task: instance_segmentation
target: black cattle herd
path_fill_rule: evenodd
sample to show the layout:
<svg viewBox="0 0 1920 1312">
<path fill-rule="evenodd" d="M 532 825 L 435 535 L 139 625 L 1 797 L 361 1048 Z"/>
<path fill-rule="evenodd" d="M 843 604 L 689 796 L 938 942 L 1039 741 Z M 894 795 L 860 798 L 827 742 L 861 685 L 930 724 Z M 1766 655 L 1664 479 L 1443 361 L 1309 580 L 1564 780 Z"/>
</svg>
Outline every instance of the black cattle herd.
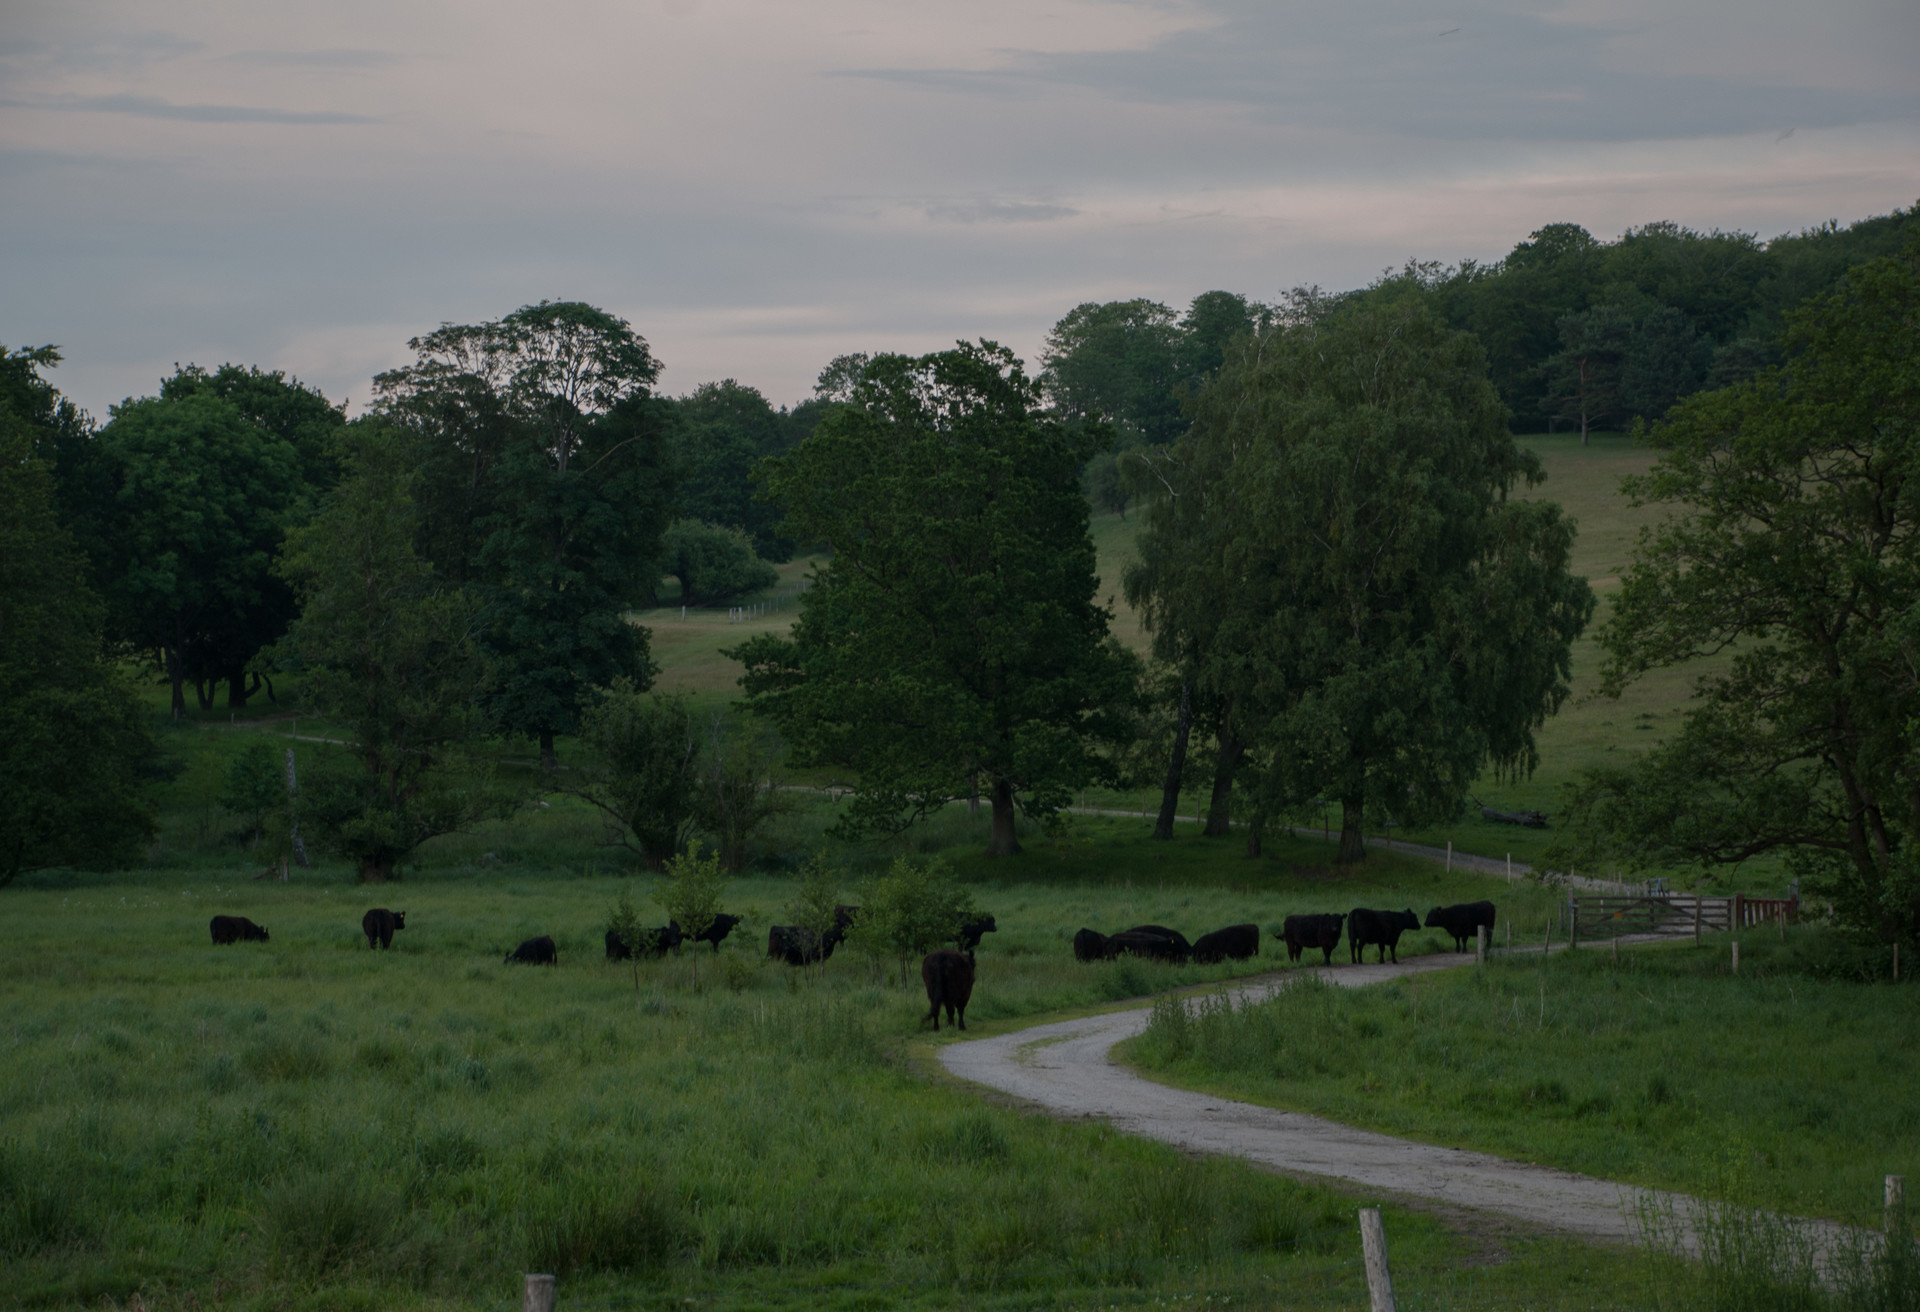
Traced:
<svg viewBox="0 0 1920 1312">
<path fill-rule="evenodd" d="M 1176 929 L 1145 923 L 1107 936 L 1083 927 L 1072 939 L 1073 955 L 1081 962 L 1107 961 L 1125 955 L 1173 963 L 1211 964 L 1259 955 L 1260 928 L 1250 921 L 1216 930 L 1191 942 Z M 1320 949 L 1326 966 L 1345 931 L 1352 963 L 1363 962 L 1366 947 L 1377 948 L 1377 961 L 1395 960 L 1401 934 L 1423 927 L 1415 912 L 1356 908 L 1345 914 L 1299 914 L 1286 917 L 1275 938 L 1285 943 L 1289 960 L 1298 963 L 1307 950 Z M 998 931 L 993 915 L 976 915 L 963 921 L 953 939 L 955 947 L 935 950 L 924 957 L 920 970 L 931 1008 L 928 1017 L 937 1032 L 943 1008 L 950 1024 L 965 1030 L 964 1014 L 975 982 L 976 951 L 984 934 Z M 609 961 L 629 960 L 638 955 L 662 955 L 687 943 L 709 943 L 717 954 L 720 943 L 744 922 L 740 916 L 722 913 L 699 935 L 687 936 L 675 921 L 630 937 L 607 931 L 604 950 Z M 852 929 L 861 907 L 837 906 L 832 926 L 823 932 L 792 926 L 771 926 L 766 955 L 794 967 L 824 962 Z M 1423 926 L 1442 930 L 1453 938 L 1456 952 L 1495 924 L 1496 908 L 1490 900 L 1431 909 Z M 214 945 L 269 940 L 268 930 L 243 916 L 215 915 L 209 925 Z M 361 924 L 370 948 L 390 949 L 394 932 L 405 928 L 406 913 L 377 908 L 366 911 Z M 523 940 L 505 959 L 506 964 L 558 965 L 557 945 L 550 935 Z"/>
</svg>

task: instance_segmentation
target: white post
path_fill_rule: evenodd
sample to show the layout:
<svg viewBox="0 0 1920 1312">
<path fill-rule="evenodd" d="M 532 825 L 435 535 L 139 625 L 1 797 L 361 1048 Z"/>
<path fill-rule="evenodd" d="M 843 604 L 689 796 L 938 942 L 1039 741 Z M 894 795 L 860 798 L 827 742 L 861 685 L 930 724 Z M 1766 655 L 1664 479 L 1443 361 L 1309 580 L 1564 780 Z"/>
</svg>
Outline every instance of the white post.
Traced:
<svg viewBox="0 0 1920 1312">
<path fill-rule="evenodd" d="M 530 1274 L 525 1274 L 525 1285 L 523 1305 L 523 1312 L 554 1312 L 555 1302 L 555 1277 L 550 1274 Z"/>
<path fill-rule="evenodd" d="M 1731 944 L 1731 973 L 1736 976 L 1739 974 L 1739 943 L 1737 939 Z"/>
<path fill-rule="evenodd" d="M 1359 1209 L 1359 1219 L 1368 1287 L 1370 1312 L 1398 1312 L 1393 1291 L 1381 1213 L 1376 1207 Z"/>
<path fill-rule="evenodd" d="M 1904 1176 L 1889 1174 L 1884 1178 L 1884 1233 L 1890 1247 L 1903 1233 L 1905 1228 L 1904 1219 Z"/>
<path fill-rule="evenodd" d="M 1447 846 L 1446 871 L 1450 874 L 1453 851 L 1453 842 L 1449 840 Z"/>
<path fill-rule="evenodd" d="M 1477 965 L 1484 965 L 1485 963 L 1490 933 L 1489 927 L 1483 924 L 1477 927 L 1475 952 Z"/>
<path fill-rule="evenodd" d="M 1507 878 L 1509 883 L 1513 883 L 1513 865 L 1510 851 L 1506 856 Z"/>
</svg>

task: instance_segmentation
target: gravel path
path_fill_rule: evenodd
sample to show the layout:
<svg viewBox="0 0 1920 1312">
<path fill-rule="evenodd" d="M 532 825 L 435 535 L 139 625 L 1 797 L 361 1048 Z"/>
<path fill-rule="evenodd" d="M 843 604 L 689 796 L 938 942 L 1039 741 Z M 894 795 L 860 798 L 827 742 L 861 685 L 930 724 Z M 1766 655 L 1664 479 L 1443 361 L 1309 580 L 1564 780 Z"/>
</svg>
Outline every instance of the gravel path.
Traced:
<svg viewBox="0 0 1920 1312">
<path fill-rule="evenodd" d="M 1055 1114 L 1103 1118 L 1119 1129 L 1199 1152 L 1242 1157 L 1288 1174 L 1334 1178 L 1374 1190 L 1501 1214 L 1525 1222 L 1604 1241 L 1625 1242 L 1634 1238 L 1633 1197 L 1650 1192 L 1678 1218 L 1686 1217 L 1686 1199 L 1551 1168 L 1364 1131 L 1315 1116 L 1282 1111 L 1157 1084 L 1110 1060 L 1110 1048 L 1146 1028 L 1150 1007 L 1040 1025 L 997 1037 L 949 1044 L 938 1055 L 950 1073 L 1030 1102 Z M 1318 972 L 1335 985 L 1354 987 L 1456 967 L 1473 958 L 1447 952 L 1387 965 L 1352 965 Z M 1286 983 L 1284 977 L 1266 976 L 1228 990 L 1239 999 L 1262 999 Z M 1821 1225 L 1827 1243 L 1841 1234 L 1841 1227 Z"/>
</svg>

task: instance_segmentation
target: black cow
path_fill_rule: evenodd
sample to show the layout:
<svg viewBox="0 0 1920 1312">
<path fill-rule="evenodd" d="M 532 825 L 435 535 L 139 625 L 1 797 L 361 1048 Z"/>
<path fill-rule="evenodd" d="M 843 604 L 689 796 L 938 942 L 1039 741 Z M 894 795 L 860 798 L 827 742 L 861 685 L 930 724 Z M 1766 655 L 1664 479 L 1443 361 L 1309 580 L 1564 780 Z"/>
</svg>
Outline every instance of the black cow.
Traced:
<svg viewBox="0 0 1920 1312">
<path fill-rule="evenodd" d="M 726 913 L 718 913 L 708 928 L 699 935 L 692 937 L 691 942 L 707 942 L 711 944 L 716 955 L 720 943 L 731 933 L 734 928 L 743 923 L 744 918 Z M 675 942 L 687 941 L 675 921 L 669 921 L 669 927 L 677 937 Z"/>
<path fill-rule="evenodd" d="M 1076 960 L 1083 962 L 1090 962 L 1103 959 L 1108 955 L 1106 951 L 1107 936 L 1083 927 L 1075 935 L 1073 941 L 1073 949 Z"/>
<path fill-rule="evenodd" d="M 844 931 L 837 927 L 820 936 L 796 926 L 772 926 L 769 932 L 768 956 L 797 967 L 821 962 L 829 958 L 844 937 Z"/>
<path fill-rule="evenodd" d="M 1179 956 L 1183 958 L 1191 954 L 1192 946 L 1180 932 L 1164 926 L 1147 924 L 1133 927 L 1123 932 L 1128 933 L 1154 935 L 1165 939 L 1171 942 Z"/>
<path fill-rule="evenodd" d="M 942 949 L 928 954 L 923 958 L 921 972 L 930 1003 L 929 1018 L 937 1032 L 939 1028 L 941 1007 L 945 1007 L 949 1023 L 955 1024 L 959 1030 L 965 1031 L 964 1013 L 969 1001 L 975 980 L 975 963 L 968 955 L 957 951 Z"/>
<path fill-rule="evenodd" d="M 1390 950 L 1397 965 L 1397 944 L 1403 932 L 1421 927 L 1418 917 L 1409 909 L 1400 912 L 1355 908 L 1348 914 L 1347 927 L 1350 950 L 1350 963 L 1362 962 L 1365 946 L 1374 945 L 1379 949 L 1378 961 L 1385 961 Z"/>
<path fill-rule="evenodd" d="M 1484 901 L 1433 908 L 1426 917 L 1425 927 L 1442 929 L 1454 938 L 1457 951 L 1464 951 L 1468 941 L 1476 937 L 1479 928 L 1484 925 L 1489 930 L 1489 940 L 1496 920 L 1495 903 Z"/>
<path fill-rule="evenodd" d="M 1183 963 L 1188 958 L 1190 951 L 1184 940 L 1138 930 L 1127 930 L 1110 936 L 1105 940 L 1103 955 L 1110 959 L 1123 954 L 1130 954 L 1149 959 Z"/>
<path fill-rule="evenodd" d="M 648 955 L 662 955 L 670 949 L 679 947 L 684 939 L 674 922 L 667 925 L 641 931 L 641 951 Z M 630 960 L 635 954 L 614 931 L 610 930 L 605 934 L 606 954 L 609 961 Z"/>
<path fill-rule="evenodd" d="M 515 963 L 557 965 L 557 947 L 551 936 L 542 936 L 524 941 L 505 958 L 505 964 Z"/>
<path fill-rule="evenodd" d="M 1344 919 L 1344 914 L 1304 914 L 1287 917 L 1283 923 L 1283 932 L 1279 936 L 1286 944 L 1290 961 L 1299 962 L 1304 950 L 1315 948 L 1323 949 L 1323 964 L 1330 965 L 1332 951 L 1338 944 Z"/>
<path fill-rule="evenodd" d="M 405 928 L 405 912 L 393 912 L 383 908 L 375 908 L 367 911 L 363 917 L 362 928 L 368 940 L 370 950 L 377 946 L 382 949 L 389 949 L 394 931 Z"/>
<path fill-rule="evenodd" d="M 984 933 L 997 933 L 997 925 L 992 914 L 980 914 L 961 921 L 956 934 L 956 940 L 959 950 L 971 954 L 976 950 Z"/>
<path fill-rule="evenodd" d="M 214 915 L 210 922 L 210 931 L 213 945 L 226 945 L 241 941 L 270 941 L 267 929 L 242 916 Z"/>
<path fill-rule="evenodd" d="M 1227 927 L 1204 935 L 1192 945 L 1193 960 L 1201 964 L 1214 964 L 1226 959 L 1243 960 L 1258 955 L 1259 929 L 1256 924 L 1247 923 Z"/>
</svg>

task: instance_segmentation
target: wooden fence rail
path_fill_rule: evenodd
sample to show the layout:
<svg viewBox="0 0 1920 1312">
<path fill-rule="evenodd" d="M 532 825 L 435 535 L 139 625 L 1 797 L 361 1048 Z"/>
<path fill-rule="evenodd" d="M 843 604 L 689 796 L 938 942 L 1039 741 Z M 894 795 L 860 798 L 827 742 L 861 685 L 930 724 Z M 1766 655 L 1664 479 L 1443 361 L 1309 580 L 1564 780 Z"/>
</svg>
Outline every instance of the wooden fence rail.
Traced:
<svg viewBox="0 0 1920 1312">
<path fill-rule="evenodd" d="M 1570 941 L 1577 942 L 1582 936 L 1608 938 L 1630 935 L 1696 935 L 1795 919 L 1798 911 L 1797 899 L 1750 898 L 1738 893 L 1730 897 L 1707 897 L 1691 894 L 1667 893 L 1655 895 L 1583 895 L 1569 899 Z"/>
</svg>

